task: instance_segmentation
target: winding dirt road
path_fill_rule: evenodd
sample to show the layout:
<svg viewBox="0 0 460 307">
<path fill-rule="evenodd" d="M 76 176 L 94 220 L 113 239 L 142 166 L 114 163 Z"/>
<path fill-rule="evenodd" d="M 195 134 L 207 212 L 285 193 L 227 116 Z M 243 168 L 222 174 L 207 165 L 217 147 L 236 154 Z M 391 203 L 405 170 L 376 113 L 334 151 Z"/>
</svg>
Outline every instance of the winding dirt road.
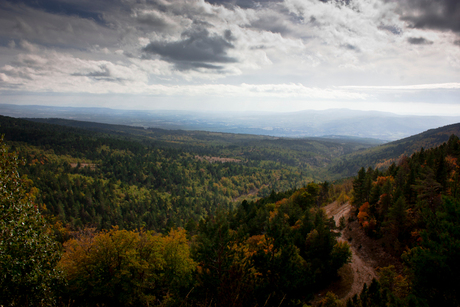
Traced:
<svg viewBox="0 0 460 307">
<path fill-rule="evenodd" d="M 377 278 L 377 275 L 375 271 L 374 266 L 370 261 L 366 261 L 360 254 L 358 248 L 352 245 L 350 245 L 352 253 L 352 261 L 340 269 L 339 272 L 340 279 L 331 286 L 331 290 L 341 299 L 345 301 L 362 291 L 363 285 L 365 283 L 369 286 L 373 278 Z M 339 225 L 339 221 L 342 216 L 347 218 L 352 206 L 348 203 L 342 204 L 335 202 L 324 207 L 325 212 L 329 218 L 333 217 L 337 225 Z M 342 230 L 342 236 L 337 239 L 341 241 L 347 241 L 343 238 L 344 232 Z"/>
</svg>

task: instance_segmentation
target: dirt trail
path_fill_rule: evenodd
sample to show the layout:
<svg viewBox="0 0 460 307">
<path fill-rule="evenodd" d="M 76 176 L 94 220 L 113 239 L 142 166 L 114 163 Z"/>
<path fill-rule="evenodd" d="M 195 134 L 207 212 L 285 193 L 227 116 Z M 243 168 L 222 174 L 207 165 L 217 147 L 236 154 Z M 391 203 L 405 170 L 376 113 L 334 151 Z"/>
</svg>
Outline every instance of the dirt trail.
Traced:
<svg viewBox="0 0 460 307">
<path fill-rule="evenodd" d="M 348 201 L 347 203 L 341 205 L 336 202 L 334 202 L 322 208 L 325 210 L 326 214 L 329 218 L 333 216 L 336 224 L 337 226 L 339 223 L 339 221 L 342 216 L 347 216 L 351 209 L 351 206 Z"/>
<path fill-rule="evenodd" d="M 345 301 L 362 291 L 363 285 L 365 283 L 369 286 L 373 278 L 378 278 L 374 269 L 375 265 L 368 257 L 361 252 L 359 247 L 354 246 L 354 244 L 351 244 L 352 258 L 352 262 L 339 269 L 339 280 L 333 283 L 328 291 L 333 291 L 339 298 Z M 339 220 L 343 215 L 346 219 L 351 211 L 351 206 L 349 203 L 341 204 L 335 202 L 323 207 L 328 217 L 334 217 L 337 226 L 339 224 Z M 337 240 L 341 241 L 345 241 L 344 234 L 348 239 L 349 235 L 346 230 L 342 232 L 342 236 Z"/>
</svg>

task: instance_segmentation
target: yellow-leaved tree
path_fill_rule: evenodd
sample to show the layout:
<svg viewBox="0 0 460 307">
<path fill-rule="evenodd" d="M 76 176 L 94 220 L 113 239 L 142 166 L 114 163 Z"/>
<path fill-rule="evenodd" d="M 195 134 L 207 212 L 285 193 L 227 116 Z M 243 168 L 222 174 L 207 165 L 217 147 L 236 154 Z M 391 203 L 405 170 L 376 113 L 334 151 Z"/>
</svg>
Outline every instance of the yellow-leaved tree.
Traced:
<svg viewBox="0 0 460 307">
<path fill-rule="evenodd" d="M 98 233 L 91 229 L 87 229 L 75 235 L 75 237 L 64 244 L 65 252 L 59 264 L 68 282 L 68 299 L 74 300 L 78 305 L 137 306 L 145 306 L 160 305 L 172 300 L 179 300 L 185 292 L 190 291 L 192 274 L 196 267 L 195 262 L 191 259 L 185 230 L 181 229 L 173 230 L 167 235 L 160 235 L 153 232 L 120 230 L 116 226 L 111 230 L 106 230 Z"/>
</svg>

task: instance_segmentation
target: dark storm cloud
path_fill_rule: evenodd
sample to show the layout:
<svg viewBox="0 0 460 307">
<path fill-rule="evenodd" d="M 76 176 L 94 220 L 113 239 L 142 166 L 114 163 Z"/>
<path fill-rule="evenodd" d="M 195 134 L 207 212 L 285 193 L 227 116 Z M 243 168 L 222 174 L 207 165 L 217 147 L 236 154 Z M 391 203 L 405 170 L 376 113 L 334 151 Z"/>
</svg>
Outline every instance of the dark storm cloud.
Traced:
<svg viewBox="0 0 460 307">
<path fill-rule="evenodd" d="M 103 12 L 107 10 L 107 2 L 98 0 L 92 1 L 64 0 L 7 0 L 8 2 L 16 4 L 23 4 L 35 9 L 43 10 L 49 13 L 56 14 L 66 15 L 71 16 L 77 16 L 81 18 L 90 19 L 95 21 L 103 25 L 105 22 L 102 17 Z"/>
<path fill-rule="evenodd" d="M 178 69 L 184 70 L 192 68 L 196 68 L 221 69 L 222 67 L 213 63 L 233 63 L 237 61 L 236 59 L 227 55 L 227 50 L 235 47 L 230 42 L 223 37 L 215 34 L 211 35 L 205 28 L 199 30 L 182 32 L 182 40 L 173 42 L 163 42 L 159 41 L 153 42 L 146 46 L 143 51 L 147 53 L 159 55 L 164 60 L 175 64 Z M 231 36 L 231 33 L 226 32 L 225 36 Z"/>
<path fill-rule="evenodd" d="M 340 5 L 349 5 L 352 0 L 318 0 L 324 3 L 333 2 L 334 2 Z"/>
<path fill-rule="evenodd" d="M 407 39 L 410 44 L 419 45 L 429 45 L 433 44 L 433 42 L 426 39 L 422 37 L 411 37 Z"/>
<path fill-rule="evenodd" d="M 74 15 L 69 10 L 68 15 L 59 10 L 56 5 L 53 10 L 46 10 L 45 7 L 37 7 L 40 5 L 31 6 L 24 2 L 20 2 L 0 1 L 0 38 L 16 41 L 25 40 L 47 47 L 53 47 L 85 49 L 92 45 L 107 46 L 115 44 L 119 41 L 119 35 L 115 30 L 107 26 L 101 22 L 102 14 L 90 13 L 90 10 L 76 10 Z M 53 13 L 57 11 L 60 13 Z"/>
<path fill-rule="evenodd" d="M 228 41 L 236 41 L 236 39 L 233 35 L 231 30 L 225 30 L 224 34 L 224 38 Z"/>
<path fill-rule="evenodd" d="M 445 30 L 451 30 L 456 32 L 460 32 L 460 0 L 401 0 L 396 2 L 399 6 L 399 12 L 401 16 L 401 19 L 408 21 L 416 28 L 425 28 Z M 395 0 L 387 0 L 392 2 Z"/>
<path fill-rule="evenodd" d="M 167 20 L 165 17 L 155 11 L 141 11 L 136 14 L 135 20 L 142 26 L 142 28 L 145 32 L 149 32 L 153 31 L 163 33 L 172 33 L 176 29 L 176 25 Z"/>
<path fill-rule="evenodd" d="M 223 5 L 229 7 L 234 6 L 238 6 L 244 8 L 258 8 L 258 7 L 274 3 L 280 3 L 284 1 L 285 0 L 206 0 L 206 2 L 213 4 Z M 325 3 L 328 2 L 335 2 L 348 5 L 351 1 L 352 0 L 317 0 Z"/>
<path fill-rule="evenodd" d="M 227 7 L 238 6 L 242 8 L 256 8 L 266 4 L 273 3 L 278 3 L 284 1 L 282 0 L 259 0 L 255 1 L 251 0 L 207 0 L 205 1 L 212 4 L 223 5 Z"/>
<path fill-rule="evenodd" d="M 460 40 L 456 40 L 455 42 L 454 40 L 454 44 L 460 46 Z"/>
<path fill-rule="evenodd" d="M 151 26 L 154 28 L 164 28 L 168 26 L 168 25 L 163 18 L 161 18 L 152 14 L 144 14 L 139 16 L 138 15 L 137 20 L 141 23 L 143 23 Z"/>
</svg>

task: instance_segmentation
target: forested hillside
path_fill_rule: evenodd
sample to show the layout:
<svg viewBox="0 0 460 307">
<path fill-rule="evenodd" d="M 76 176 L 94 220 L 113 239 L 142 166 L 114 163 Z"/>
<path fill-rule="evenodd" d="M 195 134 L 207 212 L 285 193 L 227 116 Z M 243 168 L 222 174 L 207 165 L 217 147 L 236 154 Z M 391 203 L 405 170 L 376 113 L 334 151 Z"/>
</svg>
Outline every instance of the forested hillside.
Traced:
<svg viewBox="0 0 460 307">
<path fill-rule="evenodd" d="M 460 142 L 458 137 L 452 135 L 447 142 L 440 146 L 429 150 L 422 150 L 415 153 L 410 157 L 404 156 L 385 170 L 361 168 L 353 183 L 353 204 L 356 210 L 355 217 L 366 234 L 381 244 L 388 252 L 401 258 L 406 270 L 402 272 L 395 271 L 394 267 L 382 268 L 380 272 L 380 282 L 375 282 L 352 302 L 348 302 L 347 306 L 376 306 L 382 304 L 390 304 L 390 306 L 460 306 L 460 294 L 457 289 L 460 282 L 460 267 L 458 261 L 460 253 L 460 179 L 459 174 Z"/>
<path fill-rule="evenodd" d="M 361 167 L 369 167 L 383 169 L 387 168 L 393 163 L 398 161 L 403 156 L 409 156 L 422 148 L 427 149 L 436 147 L 447 141 L 451 135 L 455 135 L 460 136 L 460 124 L 453 124 L 424 132 L 413 136 L 389 143 L 377 146 L 364 150 L 359 150 L 348 154 L 337 160 L 329 166 L 329 173 L 340 174 L 345 177 L 354 176 Z"/>
<path fill-rule="evenodd" d="M 203 132 L 171 131 L 65 121 L 65 126 L 0 117 L 0 132 L 6 135 L 0 142 L 0 224 L 0 270 L 0 305 L 7 306 L 304 306 L 317 303 L 326 306 L 459 306 L 460 211 L 459 195 L 460 191 L 460 142 L 455 133 L 457 126 L 443 128 L 398 144 L 388 144 L 394 154 L 385 159 L 390 166 L 362 167 L 354 178 L 332 184 L 324 179 L 340 178 L 341 174 L 331 174 L 326 168 L 344 155 L 370 146 L 353 140 L 300 140 Z M 333 219 L 328 219 L 321 207 L 333 200 L 344 204 L 350 199 L 354 209 L 347 226 L 343 218 L 339 228 L 350 228 L 353 223 L 389 254 L 399 259 L 404 269 L 389 266 L 377 269 L 379 280 L 365 286 L 361 294 L 346 302 L 341 302 L 331 293 L 319 300 L 312 300 L 316 293 L 338 278 L 338 270 L 351 259 L 352 253 L 346 240 L 337 240 L 339 234 Z M 426 148 L 409 155 L 400 155 L 398 150 L 410 150 L 421 143 Z M 436 147 L 448 131 L 454 132 L 443 145 Z"/>
<path fill-rule="evenodd" d="M 32 122 L 0 116 L 0 133 L 5 133 L 5 139 L 20 155 L 26 162 L 21 168 L 21 173 L 29 178 L 38 189 L 37 202 L 45 205 L 47 213 L 73 229 L 88 225 L 101 229 L 109 229 L 113 224 L 125 229 L 145 228 L 163 231 L 175 226 L 185 226 L 190 220 L 197 221 L 214 212 L 218 205 L 227 209 L 244 199 L 249 200 L 268 195 L 273 191 L 283 191 L 302 186 L 314 180 L 331 178 L 322 167 L 342 154 L 371 145 L 355 141 L 300 140 L 204 132 L 171 131 L 58 120 L 47 120 L 67 126 Z"/>
<path fill-rule="evenodd" d="M 163 233 L 142 229 L 122 230 L 118 227 L 100 231 L 85 226 L 74 232 L 47 226 L 41 213 L 40 203 L 36 203 L 38 191 L 24 175 L 21 179 L 17 171 L 20 161 L 4 144 L 0 144 L 1 187 L 0 220 L 2 224 L 0 245 L 1 289 L 0 304 L 7 306 L 254 306 L 302 306 L 310 300 L 315 290 L 328 283 L 340 267 L 350 259 L 351 254 L 347 243 L 338 243 L 332 230 L 334 226 L 319 207 L 328 185 L 309 184 L 304 188 L 271 195 L 256 202 L 244 201 L 235 209 L 218 208 L 197 223 L 191 220 L 186 229 L 173 227 Z M 62 253 L 56 240 L 62 240 Z M 56 236 L 56 232 L 65 233 L 64 237 Z"/>
</svg>

